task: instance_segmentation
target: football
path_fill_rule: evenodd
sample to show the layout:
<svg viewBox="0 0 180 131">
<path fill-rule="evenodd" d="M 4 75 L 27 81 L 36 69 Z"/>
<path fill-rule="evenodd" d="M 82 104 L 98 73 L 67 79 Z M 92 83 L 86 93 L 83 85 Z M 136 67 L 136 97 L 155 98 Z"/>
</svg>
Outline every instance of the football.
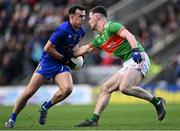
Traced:
<svg viewBox="0 0 180 131">
<path fill-rule="evenodd" d="M 76 58 L 71 58 L 71 61 L 76 65 L 74 69 L 72 70 L 79 70 L 83 67 L 84 63 L 84 60 L 82 56 L 80 56 Z"/>
</svg>

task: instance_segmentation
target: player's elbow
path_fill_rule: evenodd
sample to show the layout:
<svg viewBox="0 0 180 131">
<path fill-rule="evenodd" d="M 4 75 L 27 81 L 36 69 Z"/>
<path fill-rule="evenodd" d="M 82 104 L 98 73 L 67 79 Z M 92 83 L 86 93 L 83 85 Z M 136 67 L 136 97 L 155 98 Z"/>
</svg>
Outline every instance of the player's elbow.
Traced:
<svg viewBox="0 0 180 131">
<path fill-rule="evenodd" d="M 44 50 L 44 51 L 48 53 L 48 51 L 49 51 L 47 47 L 45 45 Z"/>
<path fill-rule="evenodd" d="M 50 41 L 48 41 L 44 48 L 44 51 L 48 53 L 50 53 L 53 48 L 53 46 Z"/>
<path fill-rule="evenodd" d="M 48 48 L 44 47 L 44 52 L 49 53 L 47 54 L 51 54 L 51 50 Z"/>
</svg>

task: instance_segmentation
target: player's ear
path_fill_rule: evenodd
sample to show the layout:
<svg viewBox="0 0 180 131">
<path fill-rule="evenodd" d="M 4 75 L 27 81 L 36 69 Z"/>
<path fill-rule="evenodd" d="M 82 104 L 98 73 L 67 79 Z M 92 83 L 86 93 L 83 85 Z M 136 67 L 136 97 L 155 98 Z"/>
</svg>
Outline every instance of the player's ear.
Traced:
<svg viewBox="0 0 180 131">
<path fill-rule="evenodd" d="M 73 14 L 70 14 L 69 17 L 71 20 L 73 18 Z"/>
<path fill-rule="evenodd" d="M 100 15 L 96 15 L 96 19 L 99 20 L 101 19 L 101 16 Z"/>
</svg>

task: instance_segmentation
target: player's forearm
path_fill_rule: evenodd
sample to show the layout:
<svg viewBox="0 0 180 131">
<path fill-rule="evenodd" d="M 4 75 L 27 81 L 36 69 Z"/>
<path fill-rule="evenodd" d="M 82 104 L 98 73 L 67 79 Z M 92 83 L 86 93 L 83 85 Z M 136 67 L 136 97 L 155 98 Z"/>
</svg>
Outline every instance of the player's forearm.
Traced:
<svg viewBox="0 0 180 131">
<path fill-rule="evenodd" d="M 75 57 L 82 56 L 88 52 L 82 48 L 80 48 L 75 50 L 74 49 L 73 56 Z"/>
<path fill-rule="evenodd" d="M 51 48 L 50 50 L 46 51 L 48 54 L 57 59 L 60 60 L 63 58 L 63 54 L 62 56 L 61 54 L 57 52 L 55 48 Z"/>
<path fill-rule="evenodd" d="M 74 49 L 73 56 L 75 57 L 82 56 L 86 54 L 87 53 L 92 51 L 90 47 L 88 46 L 90 45 L 86 45 L 84 46 L 83 46 L 75 50 Z"/>
<path fill-rule="evenodd" d="M 64 56 L 57 52 L 57 51 L 53 45 L 48 41 L 49 42 L 45 45 L 44 50 L 46 52 L 53 57 L 59 60 L 61 60 L 63 57 Z"/>
<path fill-rule="evenodd" d="M 124 28 L 125 29 L 120 30 L 118 34 L 121 38 L 127 39 L 127 40 L 129 43 L 132 49 L 135 48 L 137 48 L 137 41 L 132 33 L 131 34 L 128 30 Z"/>
<path fill-rule="evenodd" d="M 129 34 L 126 36 L 126 38 L 130 45 L 132 49 L 135 48 L 137 48 L 137 41 L 134 36 L 135 35 Z"/>
</svg>

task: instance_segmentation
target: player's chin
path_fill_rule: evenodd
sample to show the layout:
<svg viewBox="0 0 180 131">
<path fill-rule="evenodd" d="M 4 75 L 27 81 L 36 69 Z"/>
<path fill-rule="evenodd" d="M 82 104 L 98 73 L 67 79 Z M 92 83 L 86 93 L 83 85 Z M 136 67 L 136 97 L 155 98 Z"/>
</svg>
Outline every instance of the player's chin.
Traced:
<svg viewBox="0 0 180 131">
<path fill-rule="evenodd" d="M 95 30 L 95 27 L 91 26 L 91 28 L 90 26 L 91 30 Z"/>
<path fill-rule="evenodd" d="M 82 27 L 84 25 L 82 24 L 78 24 L 77 27 L 78 28 Z"/>
<path fill-rule="evenodd" d="M 89 24 L 90 29 L 92 30 L 96 29 L 94 28 L 96 27 L 91 24 Z"/>
<path fill-rule="evenodd" d="M 85 22 L 82 21 L 77 24 L 80 26 L 82 26 Z"/>
</svg>

